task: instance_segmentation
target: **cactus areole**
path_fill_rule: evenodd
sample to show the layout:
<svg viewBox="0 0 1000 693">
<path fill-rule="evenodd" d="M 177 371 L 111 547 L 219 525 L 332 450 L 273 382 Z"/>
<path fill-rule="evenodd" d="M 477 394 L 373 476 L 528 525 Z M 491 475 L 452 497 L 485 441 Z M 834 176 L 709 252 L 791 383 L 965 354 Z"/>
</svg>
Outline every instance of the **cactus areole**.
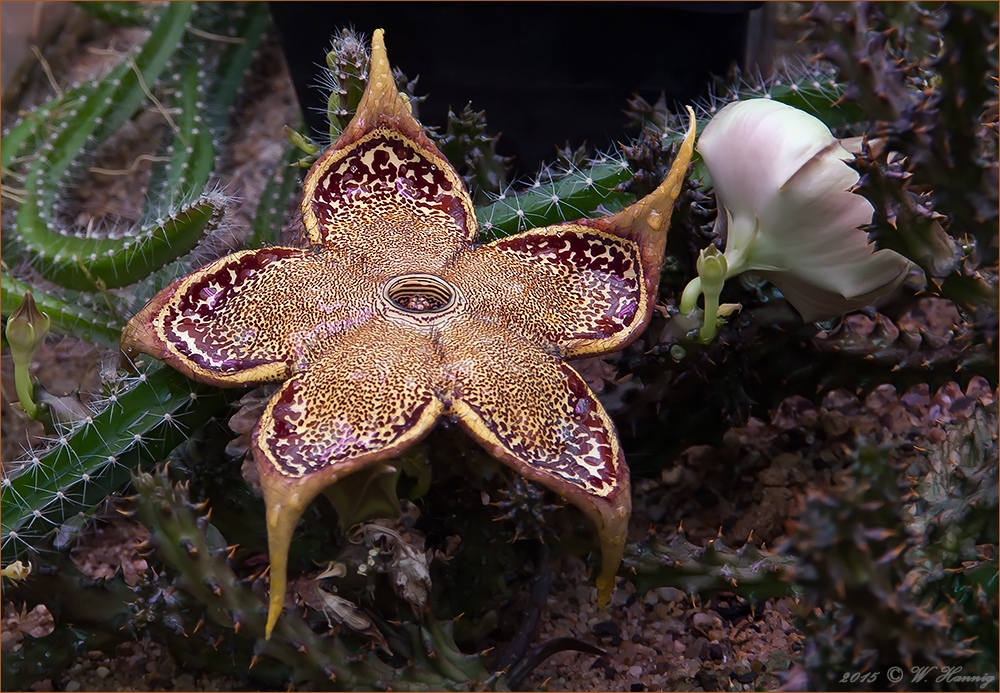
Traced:
<svg viewBox="0 0 1000 693">
<path fill-rule="evenodd" d="M 582 377 L 564 360 L 619 351 L 645 329 L 655 301 L 669 217 L 691 157 L 695 119 L 666 179 L 654 193 L 615 215 L 532 230 L 480 245 L 472 201 L 455 170 L 428 139 L 395 86 L 380 29 L 373 36 L 369 83 L 353 120 L 307 174 L 301 206 L 309 247 L 271 247 L 234 253 L 170 284 L 130 321 L 121 339 L 125 354 L 148 353 L 198 381 L 221 386 L 242 386 L 282 380 L 253 432 L 253 452 L 266 502 L 271 566 L 269 636 L 284 603 L 288 551 L 294 528 L 307 505 L 327 486 L 375 461 L 393 457 L 425 436 L 442 416 L 450 417 L 497 458 L 578 506 L 598 530 L 603 555 L 597 586 L 602 601 L 609 597 L 622 556 L 631 506 L 629 477 L 614 425 Z"/>
</svg>

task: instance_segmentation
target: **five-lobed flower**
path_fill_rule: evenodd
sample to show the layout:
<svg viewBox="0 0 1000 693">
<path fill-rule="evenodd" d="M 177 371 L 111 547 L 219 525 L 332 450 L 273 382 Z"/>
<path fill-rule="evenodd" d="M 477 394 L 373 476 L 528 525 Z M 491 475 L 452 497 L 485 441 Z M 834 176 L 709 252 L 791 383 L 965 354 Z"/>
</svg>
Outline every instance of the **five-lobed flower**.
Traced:
<svg viewBox="0 0 1000 693">
<path fill-rule="evenodd" d="M 597 526 L 603 555 L 597 586 L 601 600 L 608 599 L 622 557 L 631 505 L 629 477 L 614 425 L 593 392 L 566 360 L 615 352 L 633 341 L 648 323 L 656 299 L 668 223 L 694 148 L 694 118 L 665 181 L 649 196 L 617 214 L 538 229 L 479 245 L 473 203 L 456 172 L 424 133 L 395 87 L 380 29 L 373 35 L 369 82 L 355 116 L 331 148 L 318 159 L 306 176 L 301 207 L 309 247 L 274 247 L 236 252 L 170 284 L 130 321 L 121 339 L 125 354 L 148 353 L 197 380 L 223 387 L 283 380 L 254 429 L 252 449 L 265 499 L 271 564 L 269 637 L 284 603 L 288 551 L 296 523 L 309 503 L 325 488 L 361 468 L 396 455 L 425 436 L 441 417 L 450 417 L 497 458 L 576 505 Z"/>
</svg>

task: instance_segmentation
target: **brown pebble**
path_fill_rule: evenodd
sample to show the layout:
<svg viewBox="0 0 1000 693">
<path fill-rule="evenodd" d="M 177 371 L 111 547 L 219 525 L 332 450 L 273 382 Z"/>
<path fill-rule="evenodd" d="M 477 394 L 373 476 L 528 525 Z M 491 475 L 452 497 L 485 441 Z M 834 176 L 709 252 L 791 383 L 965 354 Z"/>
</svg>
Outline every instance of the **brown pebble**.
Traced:
<svg viewBox="0 0 1000 693">
<path fill-rule="evenodd" d="M 698 637 L 689 645 L 687 647 L 685 651 L 685 656 L 692 659 L 702 659 L 704 654 L 706 651 L 709 643 L 706 637 Z"/>
</svg>

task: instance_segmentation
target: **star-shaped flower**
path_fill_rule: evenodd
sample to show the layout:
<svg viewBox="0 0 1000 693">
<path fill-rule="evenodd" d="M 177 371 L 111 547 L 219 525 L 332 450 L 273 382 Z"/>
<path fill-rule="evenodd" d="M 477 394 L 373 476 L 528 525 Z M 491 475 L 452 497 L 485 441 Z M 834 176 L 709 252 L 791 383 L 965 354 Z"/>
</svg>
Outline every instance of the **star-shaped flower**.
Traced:
<svg viewBox="0 0 1000 693">
<path fill-rule="evenodd" d="M 128 323 L 121 342 L 125 353 L 148 353 L 198 381 L 221 386 L 244 386 L 269 381 L 285 381 L 269 402 L 253 434 L 252 454 L 258 467 L 267 510 L 271 575 L 268 635 L 281 612 L 286 586 L 287 556 L 294 528 L 308 504 L 327 486 L 373 462 L 394 456 L 426 435 L 443 415 L 452 418 L 499 460 L 578 506 L 598 529 L 603 553 L 598 592 L 606 600 L 621 560 L 631 506 L 628 472 L 612 421 L 568 359 L 610 353 L 630 343 L 645 328 L 655 302 L 669 217 L 689 163 L 694 141 L 694 120 L 666 180 L 653 194 L 613 216 L 532 230 L 481 246 L 471 199 L 456 172 L 423 132 L 395 87 L 380 29 L 373 36 L 369 83 L 355 116 L 334 145 L 312 167 L 305 180 L 302 207 L 309 248 L 274 247 L 236 252 L 171 283 Z"/>
</svg>

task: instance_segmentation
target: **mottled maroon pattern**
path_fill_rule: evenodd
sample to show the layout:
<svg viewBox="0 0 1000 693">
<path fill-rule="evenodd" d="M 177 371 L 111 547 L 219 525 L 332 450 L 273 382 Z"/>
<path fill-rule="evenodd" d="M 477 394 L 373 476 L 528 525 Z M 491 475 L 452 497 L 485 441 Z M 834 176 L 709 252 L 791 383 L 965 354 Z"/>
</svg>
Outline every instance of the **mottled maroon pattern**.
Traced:
<svg viewBox="0 0 1000 693">
<path fill-rule="evenodd" d="M 494 316 L 522 336 L 548 347 L 552 346 L 570 356 L 604 353 L 631 338 L 645 317 L 644 301 L 648 302 L 643 281 L 640 249 L 635 242 L 575 224 L 569 224 L 531 231 L 479 247 L 458 259 L 448 275 L 450 280 L 462 289 L 474 314 Z"/>
<path fill-rule="evenodd" d="M 452 217 L 459 228 L 466 228 L 467 221 L 462 202 L 465 191 L 456 191 L 442 168 L 432 162 L 421 152 L 401 140 L 383 135 L 372 138 L 359 144 L 345 157 L 332 165 L 310 201 L 317 218 L 321 224 L 334 223 L 338 209 L 360 193 L 369 195 L 369 203 L 410 201 L 442 211 Z"/>
<path fill-rule="evenodd" d="M 197 277 L 168 309 L 163 316 L 163 327 L 172 344 L 182 349 L 192 361 L 200 366 L 223 372 L 235 372 L 273 361 L 273 357 L 254 357 L 243 340 L 252 341 L 256 334 L 252 321 L 247 321 L 245 329 L 228 334 L 220 340 L 220 333 L 225 333 L 227 307 L 235 296 L 262 270 L 274 262 L 300 254 L 298 250 L 287 248 L 275 248 L 244 255 L 235 262 L 223 264 L 214 272 L 192 275 Z M 236 315 L 235 319 L 240 320 L 250 316 Z"/>
</svg>

